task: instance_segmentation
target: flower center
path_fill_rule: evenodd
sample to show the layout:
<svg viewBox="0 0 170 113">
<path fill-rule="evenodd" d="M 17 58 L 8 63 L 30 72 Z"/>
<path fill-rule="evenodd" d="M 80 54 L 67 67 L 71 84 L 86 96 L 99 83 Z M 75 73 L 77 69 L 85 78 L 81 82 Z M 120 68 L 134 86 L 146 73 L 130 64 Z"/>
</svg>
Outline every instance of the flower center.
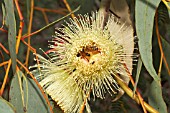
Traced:
<svg viewBox="0 0 170 113">
<path fill-rule="evenodd" d="M 95 46 L 86 46 L 88 47 L 83 47 L 82 51 L 80 51 L 77 55 L 77 57 L 79 57 L 83 60 L 84 60 L 85 63 L 89 63 L 93 65 L 95 63 L 95 59 L 94 58 L 96 55 L 101 53 L 99 48 Z"/>
<path fill-rule="evenodd" d="M 75 56 L 75 57 L 74 61 L 73 61 L 76 67 L 75 67 L 77 71 L 79 71 L 84 76 L 94 75 L 95 76 L 98 72 L 99 71 L 103 70 L 106 66 L 108 63 L 108 58 L 109 56 L 104 52 L 106 51 L 102 51 L 102 47 L 101 49 L 99 45 L 98 47 L 97 44 L 89 44 L 91 45 L 87 45 L 80 48 L 82 49 L 79 50 Z"/>
<path fill-rule="evenodd" d="M 69 44 L 68 43 L 68 48 L 69 48 L 66 52 L 67 58 L 66 56 L 68 63 L 69 61 L 69 65 L 71 64 L 73 68 L 74 72 L 73 70 L 74 73 L 79 73 L 80 76 L 88 77 L 95 76 L 103 70 L 104 70 L 111 65 L 115 57 L 114 57 L 115 55 L 113 54 L 114 50 L 109 46 L 114 44 L 113 43 L 106 39 L 107 40 L 99 40 L 96 38 L 88 38 L 86 39 L 76 40 L 72 43 L 71 48 Z M 107 43 L 107 46 L 104 44 L 103 43 L 103 42 Z"/>
</svg>

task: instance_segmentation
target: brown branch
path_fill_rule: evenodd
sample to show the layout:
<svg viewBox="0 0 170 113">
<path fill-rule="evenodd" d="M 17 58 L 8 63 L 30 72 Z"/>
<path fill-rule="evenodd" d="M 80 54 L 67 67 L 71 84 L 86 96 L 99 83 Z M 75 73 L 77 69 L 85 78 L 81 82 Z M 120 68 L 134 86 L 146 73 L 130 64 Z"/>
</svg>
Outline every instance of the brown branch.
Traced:
<svg viewBox="0 0 170 113">
<path fill-rule="evenodd" d="M 140 102 L 143 109 L 144 113 L 147 113 L 146 108 L 145 108 L 143 99 L 137 88 L 136 87 L 136 92 L 139 99 L 139 103 Z M 130 72 L 129 71 L 126 65 L 127 64 L 124 64 L 124 68 L 125 68 L 127 73 L 128 73 L 130 80 L 134 88 L 135 84 L 135 83 Z"/>
<path fill-rule="evenodd" d="M 43 8 L 39 7 L 34 7 L 35 10 L 43 11 L 47 12 L 51 12 L 59 14 L 66 15 L 67 13 L 65 12 L 68 12 L 67 9 L 61 8 L 56 10 L 52 9 Z"/>
<path fill-rule="evenodd" d="M 74 13 L 71 13 L 72 11 L 69 4 L 68 4 L 67 0 L 63 0 L 64 3 L 66 7 L 71 14 L 72 19 L 76 22 L 75 18 L 73 17 L 75 17 Z"/>
<path fill-rule="evenodd" d="M 30 14 L 29 18 L 30 17 L 29 19 L 28 32 L 26 33 L 30 34 L 31 32 L 32 26 L 33 16 L 34 8 L 33 10 L 34 6 L 34 0 L 31 0 L 31 5 Z M 25 63 L 26 67 L 28 67 L 28 64 L 30 52 L 30 49 L 28 46 L 27 51 Z M 28 38 L 28 44 L 30 47 L 30 42 L 31 44 L 30 39 L 30 35 Z"/>
<path fill-rule="evenodd" d="M 6 54 L 9 54 L 9 52 L 0 42 L 0 47 L 4 50 Z"/>
<path fill-rule="evenodd" d="M 22 34 L 24 23 L 24 21 L 22 20 L 24 20 L 19 6 L 18 0 L 14 0 L 18 13 L 20 20 L 20 22 L 18 34 L 16 45 L 16 54 L 18 54 L 19 49 L 20 41 Z"/>
<path fill-rule="evenodd" d="M 2 31 L 6 33 L 8 32 L 8 31 L 2 28 L 0 28 L 0 31 Z"/>
<path fill-rule="evenodd" d="M 140 104 L 139 97 L 135 94 L 133 94 L 133 92 L 122 79 L 118 76 L 113 74 L 114 77 L 116 81 L 120 86 L 126 93 L 126 94 L 134 100 L 139 104 Z M 154 108 L 149 105 L 144 101 L 143 102 L 143 103 L 147 111 L 153 113 L 160 113 L 154 109 Z"/>
<path fill-rule="evenodd" d="M 170 69 L 164 54 L 162 46 L 161 39 L 159 31 L 158 20 L 158 13 L 156 10 L 155 24 L 156 22 L 156 33 L 157 37 L 160 50 L 163 60 L 167 69 L 169 76 L 170 74 Z"/>
<path fill-rule="evenodd" d="M 3 82 L 3 83 L 0 90 L 0 95 L 1 97 L 4 91 L 5 86 L 8 78 L 9 70 L 11 66 L 11 62 L 12 64 L 11 60 L 11 58 L 8 62 L 8 66 L 6 72 Z"/>
</svg>

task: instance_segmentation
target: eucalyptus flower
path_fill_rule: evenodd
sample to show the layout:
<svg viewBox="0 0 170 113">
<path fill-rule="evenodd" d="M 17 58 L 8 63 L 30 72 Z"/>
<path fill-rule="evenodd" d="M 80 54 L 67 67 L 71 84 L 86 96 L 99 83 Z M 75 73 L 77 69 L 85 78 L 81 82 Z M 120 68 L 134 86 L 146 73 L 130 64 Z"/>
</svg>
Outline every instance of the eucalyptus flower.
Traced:
<svg viewBox="0 0 170 113">
<path fill-rule="evenodd" d="M 49 59 L 48 60 L 40 55 L 37 55 L 40 63 L 32 67 L 37 67 L 39 73 L 36 77 L 40 82 L 40 84 L 45 90 L 58 104 L 65 112 L 69 112 L 71 113 L 80 111 L 82 105 L 86 100 L 86 107 L 88 112 L 90 112 L 90 109 L 88 105 L 86 96 L 90 93 L 94 97 L 104 98 L 105 93 L 115 94 L 121 90 L 118 85 L 113 76 L 120 76 L 128 85 L 129 78 L 125 68 L 123 67 L 126 65 L 130 73 L 132 70 L 132 59 L 134 47 L 134 43 L 133 30 L 131 26 L 126 26 L 125 24 L 121 24 L 112 14 L 110 14 L 108 20 L 104 26 L 104 16 L 100 13 L 96 12 L 91 14 L 91 16 L 87 15 L 79 15 L 74 20 L 70 19 L 70 22 L 66 22 L 66 25 L 63 25 L 63 27 L 56 30 L 56 34 L 51 42 L 54 43 L 50 47 L 50 52 L 48 55 Z"/>
</svg>

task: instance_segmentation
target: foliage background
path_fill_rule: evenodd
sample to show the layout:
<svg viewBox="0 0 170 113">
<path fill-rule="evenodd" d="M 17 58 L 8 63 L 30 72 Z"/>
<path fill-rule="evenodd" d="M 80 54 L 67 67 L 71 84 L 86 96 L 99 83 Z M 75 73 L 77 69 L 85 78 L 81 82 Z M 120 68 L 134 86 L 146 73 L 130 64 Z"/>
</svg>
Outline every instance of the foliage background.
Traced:
<svg viewBox="0 0 170 113">
<path fill-rule="evenodd" d="M 33 113 L 42 112 L 50 112 L 49 104 L 47 106 L 46 100 L 36 84 L 34 80 L 30 79 L 31 77 L 26 69 L 31 65 L 35 64 L 33 53 L 36 52 L 31 49 L 27 52 L 29 47 L 32 47 L 38 53 L 43 54 L 42 50 L 38 48 L 42 48 L 44 52 L 48 50 L 48 40 L 51 40 L 55 32 L 55 28 L 60 27 L 64 20 L 60 21 L 44 30 L 24 39 L 21 38 L 42 28 L 52 22 L 68 14 L 69 12 L 66 6 L 65 0 L 28 0 L 22 1 L 22 0 L 11 2 L 6 2 L 5 0 L 1 0 L 0 3 L 1 7 L 0 12 L 0 83 L 1 90 L 0 95 L 0 108 L 0 112 L 9 113 L 18 112 L 16 113 L 29 112 Z M 139 50 L 135 50 L 135 53 L 141 54 L 140 60 L 141 58 L 144 64 L 140 70 L 140 62 L 134 62 L 133 77 L 134 81 L 138 82 L 137 88 L 144 100 L 156 109 L 161 113 L 170 112 L 170 79 L 169 68 L 166 64 L 164 58 L 170 65 L 170 28 L 169 7 L 165 5 L 166 1 L 154 0 L 155 1 L 143 0 L 127 0 L 130 11 L 130 16 L 135 29 L 135 33 L 138 37 L 136 43 L 136 49 L 139 45 Z M 117 101 L 112 103 L 113 97 L 106 93 L 106 98 L 103 100 L 99 99 L 89 102 L 93 113 L 141 113 L 143 112 L 142 107 L 126 94 Z M 99 9 L 100 5 L 100 1 L 96 0 L 67 0 L 68 4 L 72 10 L 80 6 L 82 7 L 74 15 L 81 13 L 82 15 Z M 48 97 L 53 108 L 54 113 L 58 113 L 62 112 L 58 106 Z M 19 40 L 19 34 L 21 34 L 19 45 L 19 51 L 17 54 L 15 50 L 17 43 L 14 42 Z M 161 79 L 161 86 L 155 87 L 154 82 L 158 80 L 159 75 Z M 12 63 L 11 68 L 7 71 L 10 64 L 10 58 L 15 59 Z M 18 38 L 10 37 L 10 30 Z M 19 16 L 19 12 L 23 15 L 24 21 L 21 20 L 21 16 Z M 158 39 L 161 39 L 162 46 L 159 46 Z M 16 62 L 16 57 L 24 66 Z M 130 82 L 129 86 L 133 91 L 133 86 Z M 119 3 L 113 0 L 112 3 L 119 5 Z M 139 74 L 135 74 L 140 71 L 139 78 L 135 77 Z M 24 43 L 24 41 L 28 43 L 31 42 L 29 46 Z M 15 18 L 7 17 L 12 15 L 13 14 Z M 24 24 L 21 32 L 21 26 L 23 22 Z M 160 52 L 160 47 L 162 47 L 163 51 Z M 33 14 L 31 14 L 31 9 L 33 10 Z M 2 87 L 4 83 L 6 87 Z M 5 52 L 5 47 L 8 52 Z M 159 28 L 158 32 L 155 31 Z M 67 17 L 66 20 L 71 17 Z M 31 17 L 33 21 L 30 21 Z M 157 22 L 159 26 L 156 26 Z M 15 67 L 16 63 L 18 67 Z M 28 77 L 24 76 L 28 74 Z M 19 10 L 17 8 L 19 6 Z"/>
</svg>

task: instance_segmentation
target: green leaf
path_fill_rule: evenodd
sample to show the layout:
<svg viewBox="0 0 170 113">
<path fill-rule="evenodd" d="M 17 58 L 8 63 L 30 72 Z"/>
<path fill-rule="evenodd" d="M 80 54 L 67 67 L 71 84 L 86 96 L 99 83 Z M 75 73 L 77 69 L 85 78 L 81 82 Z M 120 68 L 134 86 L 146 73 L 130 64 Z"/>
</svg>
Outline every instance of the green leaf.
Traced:
<svg viewBox="0 0 170 113">
<path fill-rule="evenodd" d="M 27 109 L 28 113 L 50 113 L 50 110 L 42 94 L 41 93 L 41 92 L 35 82 L 31 79 L 27 78 L 28 84 L 28 103 L 27 107 L 28 107 Z M 26 89 L 27 87 L 26 82 L 24 82 L 23 85 L 24 87 L 22 88 Z M 27 93 L 25 89 L 24 91 L 25 95 Z"/>
<path fill-rule="evenodd" d="M 149 73 L 154 79 L 154 80 L 159 81 L 160 79 L 157 75 L 157 74 L 153 66 L 152 51 L 152 33 L 153 29 L 154 17 L 156 9 L 158 6 L 161 0 L 136 0 L 135 14 L 136 16 L 136 29 L 137 35 L 139 39 L 138 45 L 139 43 L 139 49 L 143 63 Z"/>
<path fill-rule="evenodd" d="M 41 92 L 33 80 L 25 77 L 25 76 L 21 71 L 17 71 L 13 79 L 12 80 L 10 92 L 9 97 L 10 95 L 10 102 L 15 106 L 17 113 L 26 113 L 24 112 L 31 113 L 50 113 L 49 107 L 48 106 Z"/>
<path fill-rule="evenodd" d="M 18 71 L 17 71 L 13 78 L 11 83 L 9 96 L 10 100 L 9 101 L 13 104 L 16 109 L 17 113 L 23 113 L 24 111 L 25 106 L 24 97 L 22 86 L 22 80 L 21 82 L 22 72 Z"/>
<path fill-rule="evenodd" d="M 3 14 L 2 18 L 6 25 L 8 25 L 7 21 L 5 21 L 6 17 L 6 13 L 4 4 L 2 2 L 2 14 Z"/>
<path fill-rule="evenodd" d="M 136 88 L 138 83 L 140 72 L 141 72 L 142 64 L 141 58 L 140 57 L 138 58 L 137 71 L 135 81 L 135 86 L 134 87 L 133 94 L 135 94 Z"/>
<path fill-rule="evenodd" d="M 162 96 L 162 92 L 161 85 L 159 84 L 155 81 L 154 80 L 151 84 L 150 88 L 149 89 L 149 97 L 148 95 L 149 104 L 153 107 L 160 113 L 167 113 L 167 107 L 164 101 Z"/>
<path fill-rule="evenodd" d="M 4 0 L 6 12 L 6 21 L 8 24 L 8 42 L 10 54 L 12 61 L 12 65 L 13 73 L 15 73 L 16 69 L 16 56 L 17 58 L 16 53 L 16 23 L 14 11 L 14 7 L 13 0 Z"/>
<path fill-rule="evenodd" d="M 1 97 L 0 98 L 0 113 L 16 113 L 14 108 L 9 102 L 5 100 Z"/>
</svg>

